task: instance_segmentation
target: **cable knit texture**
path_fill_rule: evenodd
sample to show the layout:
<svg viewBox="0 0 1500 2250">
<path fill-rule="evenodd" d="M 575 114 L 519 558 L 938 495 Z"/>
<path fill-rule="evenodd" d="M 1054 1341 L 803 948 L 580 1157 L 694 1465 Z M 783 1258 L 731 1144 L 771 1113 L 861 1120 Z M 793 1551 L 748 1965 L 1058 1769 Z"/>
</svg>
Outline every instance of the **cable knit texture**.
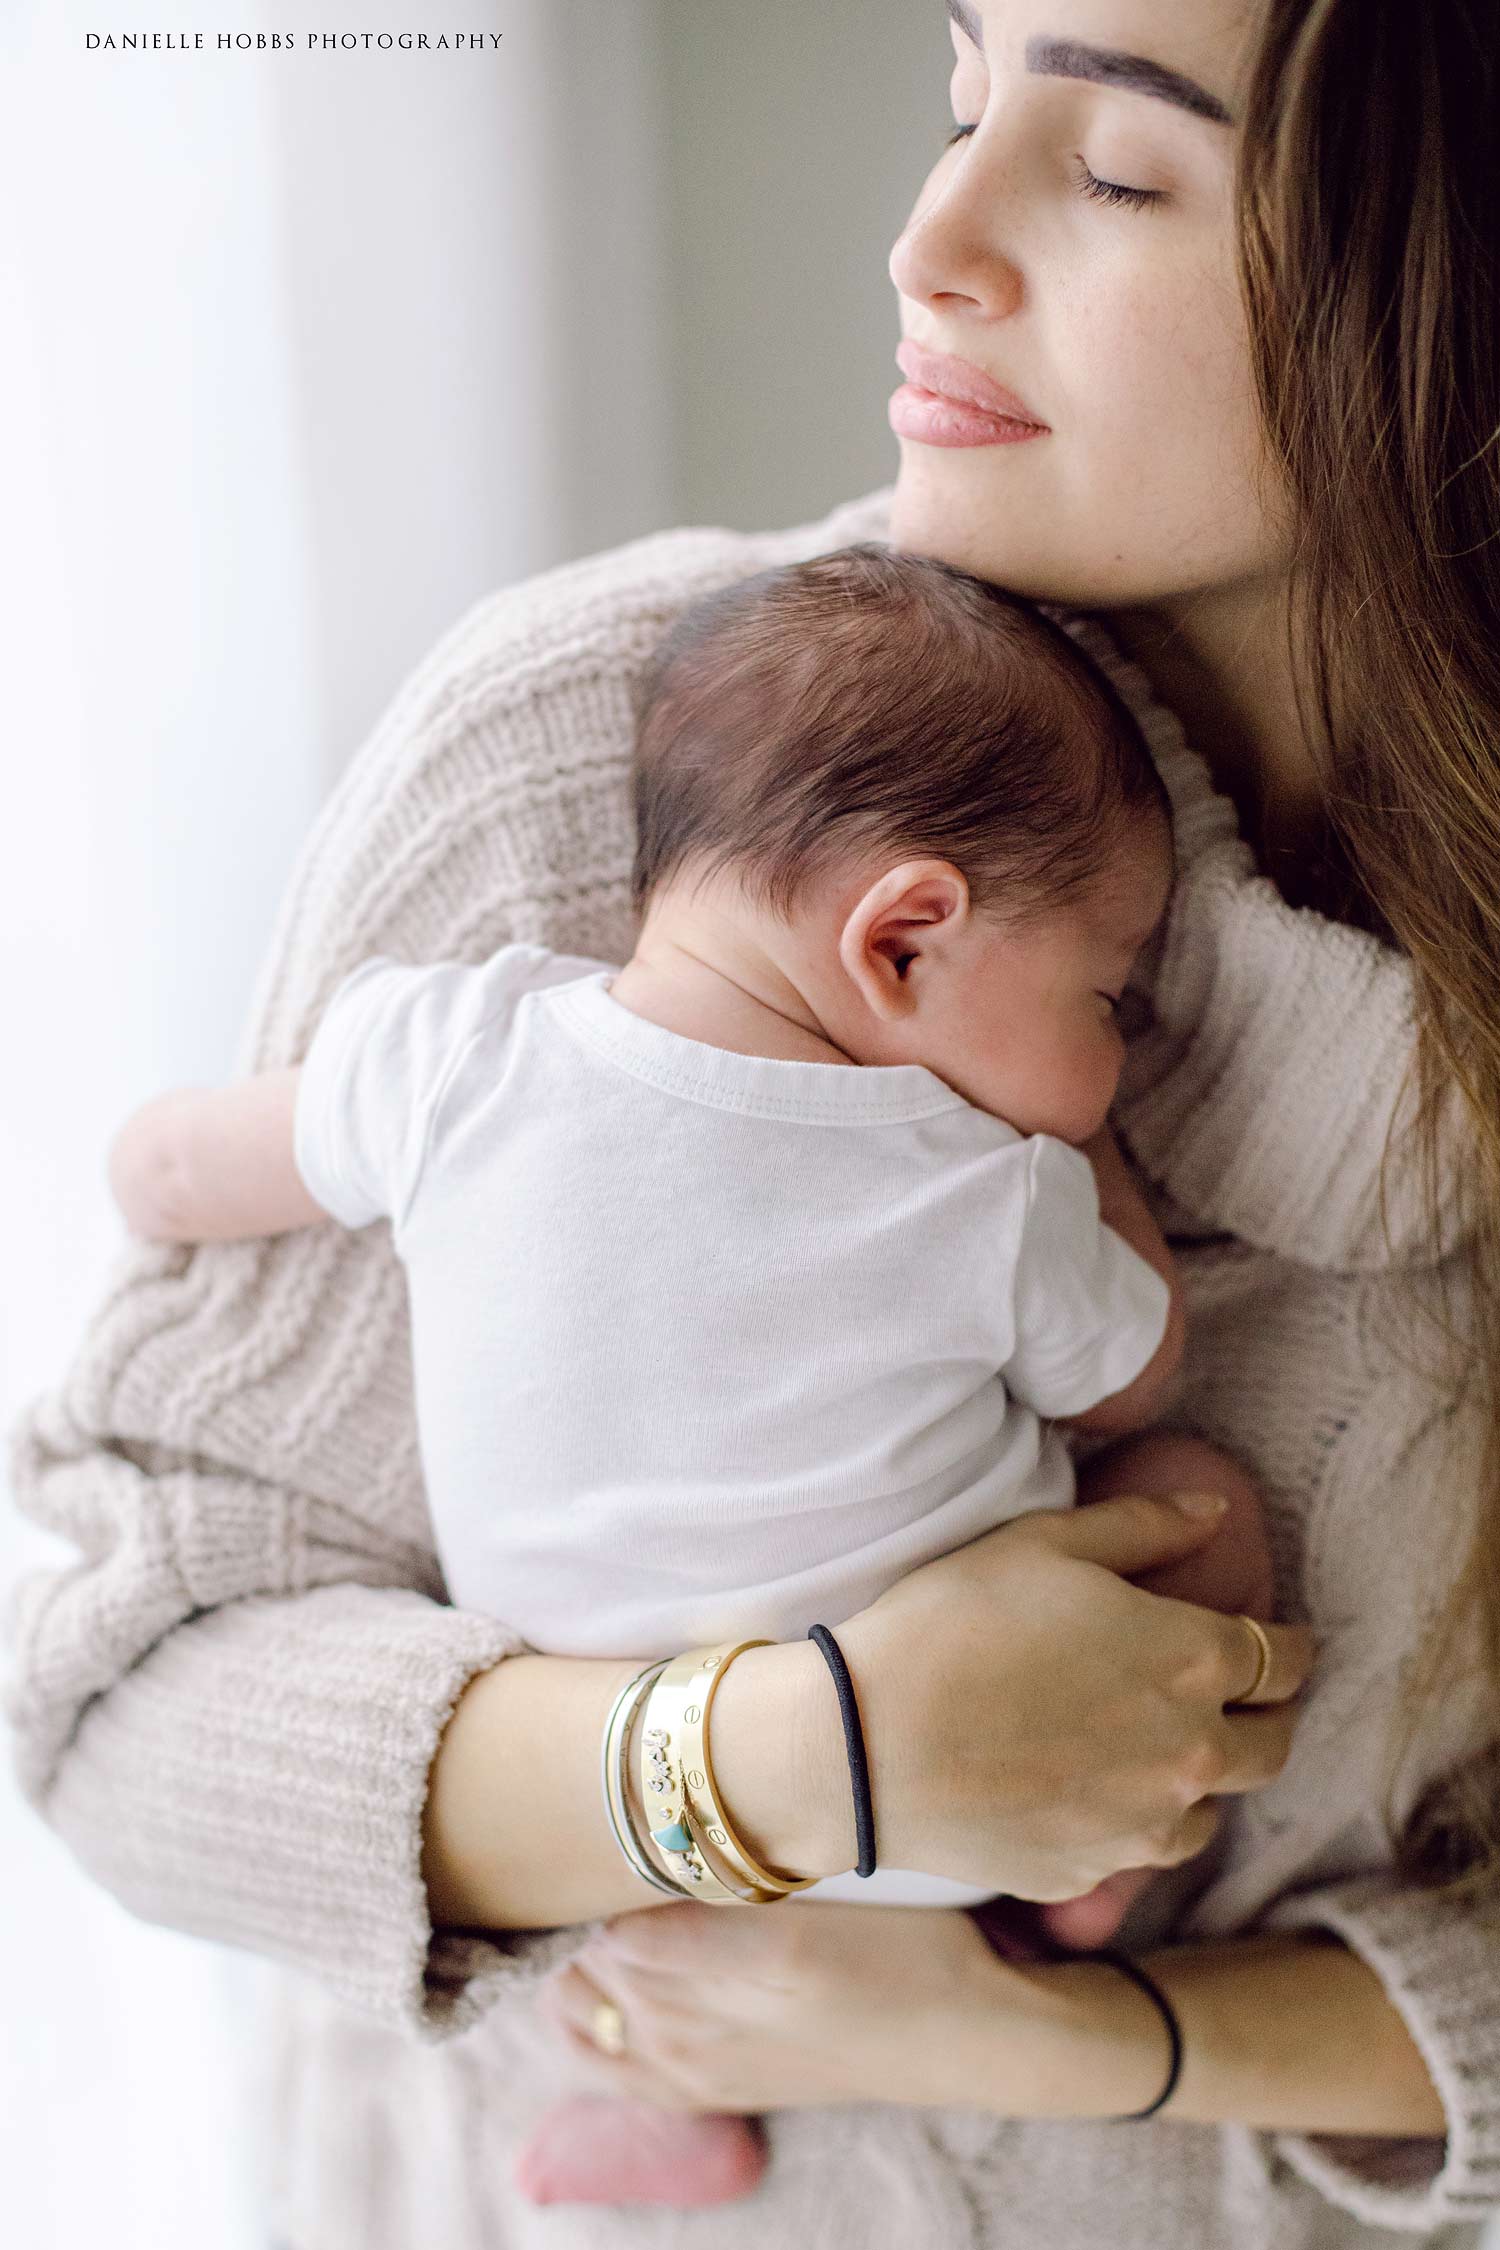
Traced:
<svg viewBox="0 0 1500 2250">
<path fill-rule="evenodd" d="M 1286 905 L 1257 868 L 1207 767 L 1095 619 L 1064 617 L 1140 715 L 1173 801 L 1180 879 L 1165 923 L 1135 972 L 1117 1125 L 1182 1269 L 1191 1340 L 1171 1420 L 1234 1452 L 1265 1491 L 1283 1618 L 1312 1620 L 1321 1646 L 1291 1759 L 1269 1788 L 1227 1800 L 1215 1844 L 1144 1894 L 1125 1943 L 1319 1926 L 1338 1933 L 1377 1973 L 1428 2062 L 1447 2111 L 1447 2139 L 1363 2140 L 1175 2124 L 1030 2123 L 882 2106 L 777 2113 L 768 2175 L 752 2200 L 706 2212 L 532 2210 L 508 2186 L 512 2151 L 549 2094 L 554 2063 L 533 2010 L 536 1983 L 592 1926 L 487 1938 L 430 1932 L 420 1874 L 421 1815 L 434 1747 L 468 1679 L 523 1645 L 506 1623 L 450 1607 L 432 1549 L 413 1430 L 406 1295 L 386 1224 L 187 1249 L 125 1242 L 69 1371 L 12 1432 L 13 1488 L 23 1509 L 79 1552 L 8 1591 L 6 1709 L 21 1787 L 86 1869 L 137 1915 L 286 1963 L 264 2058 L 265 2146 L 277 2231 L 299 2250 L 575 2250 L 806 2241 L 824 2250 L 1035 2250 L 1323 2250 L 1406 2235 L 1452 2250 L 1500 2205 L 1500 1938 L 1491 1922 L 1396 1881 L 1375 1812 L 1397 1677 L 1455 1567 L 1475 1486 L 1476 1421 L 1410 1359 L 1411 1308 L 1439 1271 L 1463 1285 L 1465 1248 L 1452 1212 L 1433 1243 L 1407 1171 L 1393 1164 L 1383 1231 L 1377 1183 L 1388 1130 L 1399 1156 L 1414 1028 L 1408 965 L 1376 939 Z M 477 604 L 413 675 L 320 814 L 285 898 L 237 1059 L 243 1071 L 296 1061 L 335 982 L 370 952 L 476 960 L 513 938 L 622 961 L 630 950 L 630 684 L 685 601 L 770 565 L 887 532 L 886 488 L 784 532 L 675 529 L 540 575 Z M 1428 1715 L 1400 1804 L 1487 1749 L 1474 1709 L 1458 1695 Z"/>
</svg>

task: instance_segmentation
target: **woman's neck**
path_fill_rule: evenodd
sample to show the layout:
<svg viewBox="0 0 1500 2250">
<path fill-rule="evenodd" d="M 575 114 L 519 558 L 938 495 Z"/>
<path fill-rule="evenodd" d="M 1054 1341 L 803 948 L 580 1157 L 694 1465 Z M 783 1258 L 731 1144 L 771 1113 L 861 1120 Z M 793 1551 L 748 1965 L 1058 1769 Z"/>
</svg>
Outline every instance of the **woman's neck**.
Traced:
<svg viewBox="0 0 1500 2250">
<path fill-rule="evenodd" d="M 1350 878 L 1347 865 L 1326 818 L 1319 760 L 1322 745 L 1310 742 L 1295 694 L 1293 659 L 1287 635 L 1284 585 L 1261 582 L 1155 605 L 1103 612 L 1103 621 L 1144 673 L 1157 697 L 1178 715 L 1190 745 L 1206 759 L 1218 787 L 1235 803 L 1243 833 L 1263 870 L 1291 905 L 1337 911 Z"/>
</svg>

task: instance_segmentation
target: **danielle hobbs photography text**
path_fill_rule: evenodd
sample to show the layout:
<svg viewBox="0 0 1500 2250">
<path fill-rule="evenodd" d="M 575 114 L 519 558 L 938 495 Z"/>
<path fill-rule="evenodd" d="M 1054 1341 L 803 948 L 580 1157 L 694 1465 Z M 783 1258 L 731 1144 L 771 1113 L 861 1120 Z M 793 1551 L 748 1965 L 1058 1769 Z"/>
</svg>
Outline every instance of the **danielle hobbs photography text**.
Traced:
<svg viewBox="0 0 1500 2250">
<path fill-rule="evenodd" d="M 493 51 L 501 42 L 503 33 L 333 32 L 282 33 L 221 31 L 213 34 L 198 32 L 86 32 L 86 51 L 188 52 L 230 49 L 244 51 L 338 50 Z"/>
</svg>

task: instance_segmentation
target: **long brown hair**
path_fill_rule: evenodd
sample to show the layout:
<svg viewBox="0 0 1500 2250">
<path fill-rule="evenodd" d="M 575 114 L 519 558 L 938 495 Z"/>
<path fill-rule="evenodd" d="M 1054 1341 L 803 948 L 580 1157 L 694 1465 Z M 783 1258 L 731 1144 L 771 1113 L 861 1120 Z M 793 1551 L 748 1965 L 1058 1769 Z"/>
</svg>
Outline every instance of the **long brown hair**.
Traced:
<svg viewBox="0 0 1500 2250">
<path fill-rule="evenodd" d="M 1433 1323 L 1453 1395 L 1477 1404 L 1483 1453 L 1466 1558 L 1405 1681 L 1384 1811 L 1401 1873 L 1476 1897 L 1500 1869 L 1500 1771 L 1491 1759 L 1432 1789 L 1398 1835 L 1392 1783 L 1428 1700 L 1458 1675 L 1461 1650 L 1475 1660 L 1500 1738 L 1500 173 L 1493 136 L 1500 111 L 1500 27 L 1482 0 L 1268 0 L 1239 161 L 1240 255 L 1255 377 L 1271 453 L 1284 475 L 1294 517 L 1290 628 L 1325 759 L 1324 812 L 1379 930 L 1411 958 L 1418 1020 L 1413 1072 L 1417 1158 L 1433 1241 L 1439 1241 L 1439 1116 L 1458 1099 L 1464 1128 L 1442 1161 L 1459 1166 L 1458 1195 L 1468 1235 L 1460 1291 L 1446 1259 Z"/>
</svg>

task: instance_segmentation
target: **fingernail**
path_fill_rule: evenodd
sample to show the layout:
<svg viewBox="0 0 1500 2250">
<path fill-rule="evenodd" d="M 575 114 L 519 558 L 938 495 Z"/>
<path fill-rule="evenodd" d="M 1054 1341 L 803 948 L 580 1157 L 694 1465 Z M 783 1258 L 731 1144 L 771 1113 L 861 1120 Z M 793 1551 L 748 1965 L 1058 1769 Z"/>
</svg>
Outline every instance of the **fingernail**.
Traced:
<svg viewBox="0 0 1500 2250">
<path fill-rule="evenodd" d="M 1191 1516 L 1201 1518 L 1222 1513 L 1228 1506 L 1227 1498 L 1221 1495 L 1202 1493 L 1176 1493 L 1169 1496 L 1172 1504 L 1183 1513 Z"/>
</svg>

